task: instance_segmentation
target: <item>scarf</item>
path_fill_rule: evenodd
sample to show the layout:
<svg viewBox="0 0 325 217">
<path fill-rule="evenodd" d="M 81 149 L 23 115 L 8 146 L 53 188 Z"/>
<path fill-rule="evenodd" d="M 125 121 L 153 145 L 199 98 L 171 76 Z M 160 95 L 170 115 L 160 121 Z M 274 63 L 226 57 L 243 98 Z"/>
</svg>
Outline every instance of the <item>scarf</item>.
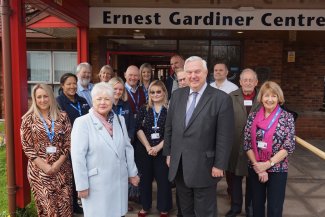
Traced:
<svg viewBox="0 0 325 217">
<path fill-rule="evenodd" d="M 251 131 L 252 146 L 255 157 L 258 162 L 264 162 L 270 159 L 272 154 L 273 135 L 274 135 L 276 127 L 278 123 L 278 120 L 282 111 L 278 104 L 277 106 L 267 118 L 265 118 L 265 108 L 261 107 L 257 113 L 252 124 Z M 256 140 L 256 132 L 258 128 L 259 128 L 265 131 L 264 132 L 263 142 L 266 142 L 267 144 L 266 148 L 258 148 Z"/>
<path fill-rule="evenodd" d="M 94 114 L 100 121 L 104 126 L 107 131 L 110 135 L 112 138 L 113 134 L 113 128 L 111 123 L 109 123 L 107 119 L 103 116 L 97 112 L 93 109 L 93 112 Z"/>
</svg>

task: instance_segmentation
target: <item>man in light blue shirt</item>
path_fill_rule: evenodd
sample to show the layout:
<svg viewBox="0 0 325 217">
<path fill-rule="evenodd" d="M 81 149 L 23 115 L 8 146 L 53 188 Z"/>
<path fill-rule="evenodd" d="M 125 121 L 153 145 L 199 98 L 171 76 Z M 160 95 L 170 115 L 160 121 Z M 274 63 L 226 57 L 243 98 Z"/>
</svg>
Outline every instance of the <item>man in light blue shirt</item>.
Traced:
<svg viewBox="0 0 325 217">
<path fill-rule="evenodd" d="M 90 64 L 86 62 L 83 62 L 78 65 L 76 69 L 76 74 L 78 78 L 77 87 L 77 94 L 82 97 L 86 99 L 90 107 L 92 107 L 92 104 L 91 91 L 93 87 L 93 85 L 94 84 L 90 83 L 91 78 L 91 74 L 92 68 Z"/>
</svg>

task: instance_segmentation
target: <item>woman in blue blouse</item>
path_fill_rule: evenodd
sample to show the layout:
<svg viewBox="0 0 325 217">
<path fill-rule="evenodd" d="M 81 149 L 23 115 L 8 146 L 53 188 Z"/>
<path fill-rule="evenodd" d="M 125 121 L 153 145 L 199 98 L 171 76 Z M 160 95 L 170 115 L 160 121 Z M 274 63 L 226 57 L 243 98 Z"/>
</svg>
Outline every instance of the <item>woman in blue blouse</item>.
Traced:
<svg viewBox="0 0 325 217">
<path fill-rule="evenodd" d="M 134 136 L 135 132 L 135 122 L 133 113 L 127 100 L 127 94 L 125 88 L 125 86 L 123 80 L 119 77 L 113 77 L 108 83 L 113 87 L 114 91 L 114 99 L 113 110 L 116 114 L 121 115 L 124 117 L 128 133 L 128 135 L 131 141 L 133 141 Z"/>
<path fill-rule="evenodd" d="M 83 115 L 87 114 L 90 108 L 85 98 L 81 97 L 76 93 L 77 91 L 77 76 L 74 74 L 70 73 L 66 73 L 61 76 L 60 80 L 60 84 L 61 86 L 59 91 L 59 95 L 56 99 L 59 106 L 61 110 L 66 112 L 68 116 L 72 126 L 73 126 L 75 119 Z M 82 209 L 78 204 L 78 200 L 77 193 L 75 187 L 74 178 L 73 180 L 73 208 L 75 213 L 83 213 Z"/>
<path fill-rule="evenodd" d="M 285 195 L 288 167 L 288 155 L 293 153 L 295 146 L 295 139 L 294 141 L 295 132 L 294 119 L 291 113 L 285 111 L 280 107 L 284 102 L 284 98 L 283 93 L 280 87 L 276 82 L 268 81 L 262 85 L 259 93 L 257 99 L 262 105 L 259 111 L 251 113 L 248 118 L 245 130 L 244 149 L 249 157 L 249 174 L 252 188 L 253 204 L 253 212 L 254 216 L 265 217 L 265 204 L 267 200 L 267 217 L 282 217 L 283 206 Z"/>
<path fill-rule="evenodd" d="M 166 157 L 162 155 L 162 150 L 164 143 L 164 129 L 167 112 L 167 105 L 168 95 L 164 82 L 156 80 L 151 83 L 148 89 L 149 94 L 148 105 L 142 106 L 137 117 L 136 128 L 137 136 L 140 142 L 137 146 L 136 151 L 136 157 L 137 165 L 141 174 L 140 190 L 141 194 L 141 201 L 142 209 L 138 214 L 139 217 L 145 217 L 151 208 L 152 202 L 152 182 L 154 178 L 157 183 L 157 208 L 160 212 L 160 217 L 167 217 L 168 213 L 172 206 L 172 200 L 171 187 L 168 178 L 168 168 L 166 163 Z"/>
</svg>

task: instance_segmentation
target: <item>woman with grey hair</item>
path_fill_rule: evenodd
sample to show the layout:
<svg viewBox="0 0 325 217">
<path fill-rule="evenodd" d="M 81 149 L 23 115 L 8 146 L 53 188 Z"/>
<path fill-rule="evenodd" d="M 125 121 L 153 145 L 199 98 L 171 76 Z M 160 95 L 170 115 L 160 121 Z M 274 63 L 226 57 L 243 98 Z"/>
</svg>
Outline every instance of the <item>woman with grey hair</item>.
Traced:
<svg viewBox="0 0 325 217">
<path fill-rule="evenodd" d="M 108 84 L 102 82 L 95 85 L 91 93 L 93 105 L 88 114 L 78 118 L 75 120 L 71 136 L 71 151 L 72 161 L 77 192 L 82 201 L 85 217 L 101 216 L 120 217 L 125 215 L 128 210 L 128 179 L 133 185 L 137 186 L 139 182 L 139 178 L 137 175 L 137 169 L 134 160 L 134 151 L 132 145 L 130 144 L 124 119 L 122 116 L 116 115 L 112 111 L 112 107 L 114 100 L 114 92 L 112 87 Z"/>
</svg>

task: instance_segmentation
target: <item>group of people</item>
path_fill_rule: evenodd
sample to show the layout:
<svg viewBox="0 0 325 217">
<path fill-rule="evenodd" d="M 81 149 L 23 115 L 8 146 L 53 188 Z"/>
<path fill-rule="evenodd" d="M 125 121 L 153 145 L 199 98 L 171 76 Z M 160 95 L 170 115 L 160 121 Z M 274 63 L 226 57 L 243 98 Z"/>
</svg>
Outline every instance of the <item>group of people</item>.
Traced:
<svg viewBox="0 0 325 217">
<path fill-rule="evenodd" d="M 226 175 L 231 206 L 225 217 L 235 217 L 242 212 L 243 197 L 242 180 L 246 176 L 245 216 L 265 217 L 265 205 L 267 200 L 267 217 L 282 216 L 288 167 L 288 155 L 294 151 L 294 120 L 292 114 L 281 107 L 284 102 L 283 92 L 277 83 L 270 81 L 265 82 L 258 91 L 257 73 L 248 68 L 241 72 L 239 81 L 240 87 L 227 80 L 228 69 L 225 62 L 216 62 L 214 66 L 214 82 L 207 84 L 208 70 L 206 61 L 194 55 L 185 60 L 179 55 L 173 55 L 170 60 L 171 72 L 165 82 L 152 79 L 152 66 L 146 62 L 139 67 L 130 65 L 124 73 L 125 82 L 114 74 L 112 67 L 108 65 L 102 67 L 98 76 L 101 82 L 94 84 L 90 83 L 92 67 L 87 63 L 80 63 L 76 69 L 76 74 L 67 73 L 62 76 L 60 82 L 61 86 L 59 95 L 55 100 L 52 88 L 44 84 L 35 85 L 32 91 L 32 105 L 26 114 L 22 117 L 21 134 L 23 149 L 28 159 L 28 177 L 35 200 L 38 216 L 72 216 L 74 212 L 83 212 L 85 216 L 102 216 L 119 217 L 124 216 L 131 209 L 128 200 L 131 186 L 138 186 L 139 200 L 142 208 L 138 213 L 138 217 L 145 217 L 151 212 L 153 198 L 152 184 L 155 179 L 157 186 L 157 209 L 162 217 L 167 217 L 172 207 L 172 181 L 176 187 L 177 216 L 192 217 L 217 217 L 217 183 Z"/>
</svg>

